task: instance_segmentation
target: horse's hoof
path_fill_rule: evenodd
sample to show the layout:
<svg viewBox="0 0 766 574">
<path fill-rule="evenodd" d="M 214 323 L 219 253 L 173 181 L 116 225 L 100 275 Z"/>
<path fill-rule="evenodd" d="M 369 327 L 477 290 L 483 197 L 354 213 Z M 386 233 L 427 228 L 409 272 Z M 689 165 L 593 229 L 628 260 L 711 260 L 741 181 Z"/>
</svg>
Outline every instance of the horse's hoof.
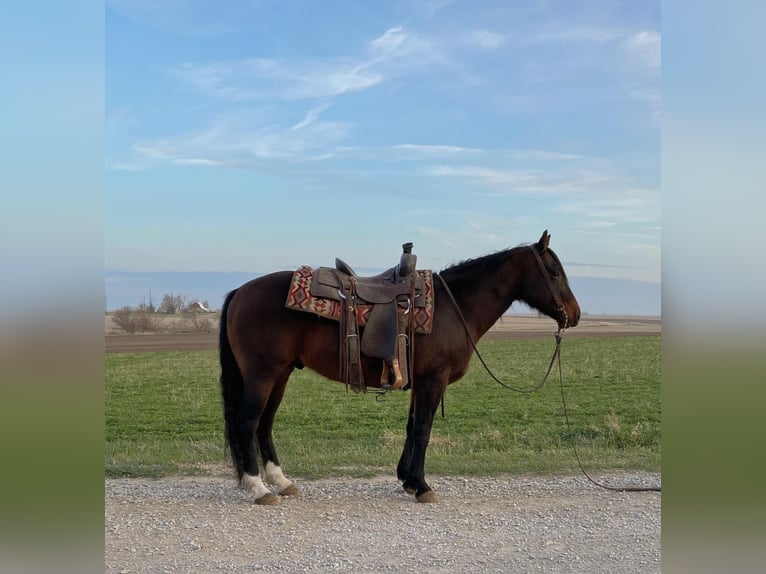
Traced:
<svg viewBox="0 0 766 574">
<path fill-rule="evenodd" d="M 290 485 L 286 487 L 278 493 L 280 494 L 278 495 L 285 496 L 295 496 L 299 494 L 299 490 L 294 484 L 290 484 Z"/>
<path fill-rule="evenodd" d="M 415 494 L 416 492 L 416 488 L 408 485 L 404 485 L 403 488 L 406 493 L 411 494 Z"/>
<path fill-rule="evenodd" d="M 274 493 L 269 492 L 260 497 L 255 500 L 255 504 L 260 505 L 268 506 L 269 505 L 275 505 L 279 503 L 279 498 L 273 494 Z"/>
<path fill-rule="evenodd" d="M 422 493 L 416 497 L 419 503 L 434 503 L 439 502 L 439 498 L 433 490 L 429 490 Z"/>
</svg>

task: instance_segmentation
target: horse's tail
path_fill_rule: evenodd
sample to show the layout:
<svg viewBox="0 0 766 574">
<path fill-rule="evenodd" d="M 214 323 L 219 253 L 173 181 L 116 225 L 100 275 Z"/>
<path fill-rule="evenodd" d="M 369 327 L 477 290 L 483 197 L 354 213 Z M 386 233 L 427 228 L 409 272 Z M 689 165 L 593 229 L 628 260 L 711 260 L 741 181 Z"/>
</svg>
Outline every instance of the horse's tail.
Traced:
<svg viewBox="0 0 766 574">
<path fill-rule="evenodd" d="M 229 305 L 237 290 L 235 289 L 227 295 L 222 308 L 220 320 L 219 345 L 219 353 L 221 369 L 221 375 L 220 379 L 225 427 L 225 437 L 238 478 L 241 479 L 244 472 L 243 465 L 242 446 L 238 429 L 238 424 L 243 396 L 244 385 L 242 375 L 230 345 L 227 330 L 227 314 Z"/>
</svg>

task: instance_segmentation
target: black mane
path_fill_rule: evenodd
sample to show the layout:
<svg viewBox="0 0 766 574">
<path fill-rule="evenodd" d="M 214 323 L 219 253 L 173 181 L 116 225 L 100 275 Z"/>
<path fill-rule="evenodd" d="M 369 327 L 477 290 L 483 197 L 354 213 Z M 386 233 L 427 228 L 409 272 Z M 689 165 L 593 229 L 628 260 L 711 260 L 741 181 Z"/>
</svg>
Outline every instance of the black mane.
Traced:
<svg viewBox="0 0 766 574">
<path fill-rule="evenodd" d="M 485 273 L 490 273 L 496 270 L 512 253 L 525 248 L 531 247 L 531 244 L 523 244 L 515 247 L 502 250 L 484 256 L 468 259 L 451 265 L 443 269 L 440 273 L 445 280 L 452 282 L 459 282 L 464 279 L 475 280 L 478 274 Z M 558 265 L 564 279 L 569 281 L 558 257 L 552 249 L 548 248 L 547 252 L 551 255 Z"/>
<path fill-rule="evenodd" d="M 477 274 L 493 271 L 506 260 L 511 253 L 529 245 L 522 245 L 502 250 L 486 255 L 465 260 L 449 266 L 443 269 L 440 273 L 447 281 L 459 281 L 465 278 L 471 278 L 475 280 Z"/>
</svg>

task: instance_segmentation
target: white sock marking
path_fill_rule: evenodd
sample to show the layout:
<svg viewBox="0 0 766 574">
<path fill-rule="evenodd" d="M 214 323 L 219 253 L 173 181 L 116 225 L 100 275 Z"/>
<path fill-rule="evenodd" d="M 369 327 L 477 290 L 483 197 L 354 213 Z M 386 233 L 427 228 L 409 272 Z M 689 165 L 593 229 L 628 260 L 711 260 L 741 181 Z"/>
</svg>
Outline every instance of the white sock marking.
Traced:
<svg viewBox="0 0 766 574">
<path fill-rule="evenodd" d="M 293 483 L 285 477 L 280 466 L 275 464 L 271 461 L 268 461 L 265 466 L 265 471 L 266 481 L 270 484 L 276 485 L 280 493 Z"/>
<path fill-rule="evenodd" d="M 267 494 L 272 493 L 264 484 L 260 476 L 261 475 L 254 476 L 246 473 L 242 475 L 241 484 L 242 488 L 245 490 L 253 493 L 256 500 Z"/>
</svg>

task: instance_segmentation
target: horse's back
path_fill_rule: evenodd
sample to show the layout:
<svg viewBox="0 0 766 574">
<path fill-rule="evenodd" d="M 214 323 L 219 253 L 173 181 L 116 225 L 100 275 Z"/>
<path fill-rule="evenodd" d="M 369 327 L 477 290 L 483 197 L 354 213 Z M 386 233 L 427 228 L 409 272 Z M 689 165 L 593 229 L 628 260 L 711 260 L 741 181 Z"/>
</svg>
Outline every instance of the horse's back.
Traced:
<svg viewBox="0 0 766 574">
<path fill-rule="evenodd" d="M 236 289 L 229 306 L 229 315 L 231 319 L 234 310 L 244 307 L 251 308 L 256 307 L 273 308 L 276 300 L 281 299 L 283 304 L 287 293 L 292 275 L 291 271 L 277 271 L 250 280 Z"/>
</svg>

